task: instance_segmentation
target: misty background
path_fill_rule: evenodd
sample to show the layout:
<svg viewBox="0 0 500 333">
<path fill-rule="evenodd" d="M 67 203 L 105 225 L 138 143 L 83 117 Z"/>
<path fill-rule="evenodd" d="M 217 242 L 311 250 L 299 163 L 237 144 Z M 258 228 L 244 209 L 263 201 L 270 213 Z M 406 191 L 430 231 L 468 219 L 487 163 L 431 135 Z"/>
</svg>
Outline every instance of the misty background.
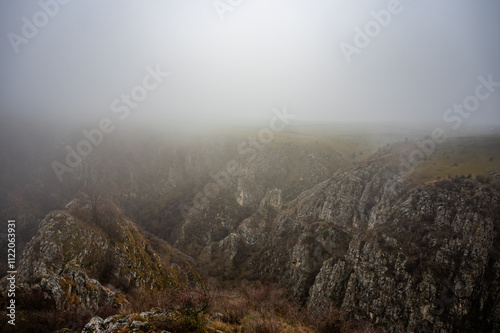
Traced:
<svg viewBox="0 0 500 333">
<path fill-rule="evenodd" d="M 372 19 L 371 11 L 387 10 L 390 1 L 304 1 L 264 0 L 242 1 L 220 15 L 213 5 L 230 2 L 169 0 L 155 1 L 73 1 L 59 5 L 57 12 L 27 43 L 19 44 L 16 54 L 8 37 L 10 32 L 22 36 L 23 16 L 33 23 L 33 15 L 42 10 L 39 1 L 3 1 L 0 5 L 0 114 L 4 121 L 14 114 L 55 129 L 82 124 L 97 125 L 102 117 L 109 117 L 119 126 L 143 124 L 187 126 L 267 123 L 272 116 L 272 109 L 285 107 L 300 120 L 330 122 L 392 122 L 444 124 L 442 117 L 445 110 L 474 92 L 479 76 L 492 75 L 495 81 L 500 81 L 500 2 L 495 0 L 469 1 L 462 0 L 424 1 L 400 0 L 401 10 L 380 33 L 348 63 L 340 47 L 342 42 L 354 45 L 355 26 L 363 29 Z M 142 82 L 148 66 L 170 73 L 120 125 L 119 115 L 111 111 L 112 102 Z M 466 123 L 490 126 L 500 125 L 500 90 L 483 102 Z"/>
</svg>

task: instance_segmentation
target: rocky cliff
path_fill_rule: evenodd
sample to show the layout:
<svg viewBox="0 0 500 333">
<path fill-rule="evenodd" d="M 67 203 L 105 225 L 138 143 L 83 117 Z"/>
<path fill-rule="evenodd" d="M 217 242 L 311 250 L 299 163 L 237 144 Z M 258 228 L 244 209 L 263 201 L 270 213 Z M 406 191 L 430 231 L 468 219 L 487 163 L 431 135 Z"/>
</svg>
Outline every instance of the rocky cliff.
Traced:
<svg viewBox="0 0 500 333">
<path fill-rule="evenodd" d="M 75 328 L 81 325 L 81 320 L 96 314 L 110 314 L 131 308 L 131 302 L 137 302 L 137 292 L 147 298 L 152 298 L 154 294 L 170 291 L 179 284 L 183 271 L 175 262 L 181 264 L 186 263 L 189 259 L 158 240 L 153 243 L 144 236 L 131 221 L 125 218 L 117 207 L 109 203 L 103 203 L 98 208 L 98 220 L 92 220 L 89 206 L 77 198 L 64 210 L 51 212 L 41 221 L 37 233 L 26 246 L 16 275 L 18 309 L 17 314 L 17 328 L 21 331 L 29 331 L 37 326 L 40 332 L 48 327 L 67 326 Z M 0 283 L 2 292 L 0 302 L 3 304 L 7 298 L 5 277 Z M 49 320 L 55 314 L 59 320 Z"/>
<path fill-rule="evenodd" d="M 263 198 L 256 212 L 233 226 L 222 240 L 208 243 L 201 252 L 200 258 L 215 274 L 237 279 L 241 278 L 277 281 L 289 288 L 297 299 L 302 300 L 312 312 L 332 303 L 362 318 L 366 318 L 392 332 L 408 331 L 437 332 L 465 331 L 470 332 L 492 332 L 499 329 L 500 321 L 499 290 L 500 264 L 500 198 L 497 187 L 475 180 L 461 177 L 417 185 L 408 181 L 401 175 L 397 156 L 401 147 L 394 146 L 353 168 L 337 172 L 332 177 L 305 191 L 292 201 L 283 202 L 280 189 L 269 190 Z"/>
<path fill-rule="evenodd" d="M 279 200 L 271 205 L 278 205 L 291 200 L 301 193 L 329 177 L 336 171 L 343 167 L 347 167 L 363 159 L 362 154 L 358 157 L 352 157 L 346 152 L 354 150 L 368 152 L 372 147 L 350 143 L 337 138 L 338 142 L 330 143 L 322 137 L 315 141 L 311 138 L 282 138 L 278 137 L 275 142 L 265 145 L 261 143 L 255 146 L 251 144 L 252 140 L 248 139 L 236 144 L 226 139 L 217 144 L 217 153 L 206 159 L 200 159 L 198 152 L 203 156 L 211 151 L 212 139 L 205 142 L 206 148 L 198 150 L 178 151 L 171 159 L 172 166 L 168 173 L 171 182 L 176 184 L 176 189 L 172 189 L 161 204 L 160 214 L 151 218 L 159 221 L 153 227 L 171 243 L 191 256 L 198 257 L 207 245 L 221 240 L 240 227 L 241 222 L 256 212 L 263 212 L 262 204 L 269 195 L 275 196 L 274 189 L 279 192 Z M 187 178 L 193 180 L 188 191 L 184 190 Z M 290 140 L 290 142 L 278 142 L 278 140 Z M 220 157 L 215 162 L 214 156 Z M 341 149 L 337 147 L 348 146 Z"/>
<path fill-rule="evenodd" d="M 500 197 L 498 184 L 485 178 L 459 177 L 427 182 L 415 182 L 401 171 L 399 155 L 408 153 L 409 144 L 396 144 L 385 147 L 369 157 L 359 158 L 365 146 L 353 145 L 342 150 L 342 142 L 331 145 L 308 138 L 276 137 L 277 141 L 267 145 L 255 144 L 255 138 L 237 143 L 227 139 L 211 138 L 188 144 L 156 144 L 128 147 L 131 154 L 122 149 L 97 151 L 98 164 L 84 163 L 71 175 L 85 184 L 92 178 L 101 181 L 121 209 L 114 206 L 98 215 L 104 217 L 93 221 L 90 213 L 78 202 L 64 211 L 54 211 L 43 219 L 35 236 L 27 245 L 20 268 L 22 287 L 43 294 L 57 309 L 70 309 L 79 306 L 94 311 L 98 308 L 127 306 L 126 293 L 129 288 L 147 291 L 163 291 L 180 273 L 169 261 L 177 255 L 167 246 L 162 247 L 168 258 L 163 257 L 124 215 L 130 216 L 144 228 L 160 236 L 195 258 L 211 275 L 237 284 L 244 279 L 278 283 L 288 289 L 293 297 L 313 313 L 319 313 L 331 305 L 391 332 L 497 332 L 500 328 Z M 93 324 L 109 326 L 110 322 L 96 320 Z M 357 157 L 346 152 L 358 151 Z"/>
</svg>

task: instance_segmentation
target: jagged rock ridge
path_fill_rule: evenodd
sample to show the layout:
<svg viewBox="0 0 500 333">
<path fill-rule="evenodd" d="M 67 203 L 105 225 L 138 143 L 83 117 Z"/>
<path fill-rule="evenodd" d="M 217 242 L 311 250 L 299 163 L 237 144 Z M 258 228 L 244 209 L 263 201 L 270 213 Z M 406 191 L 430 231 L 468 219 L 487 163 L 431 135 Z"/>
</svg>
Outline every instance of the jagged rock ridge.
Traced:
<svg viewBox="0 0 500 333">
<path fill-rule="evenodd" d="M 491 186 L 465 177 L 419 185 L 408 182 L 400 175 L 396 155 L 390 151 L 375 155 L 373 159 L 355 168 L 338 172 L 329 179 L 300 194 L 297 198 L 287 203 L 277 200 L 279 189 L 268 192 L 256 213 L 236 224 L 225 238 L 217 242 L 209 242 L 203 250 L 200 258 L 215 273 L 231 278 L 246 278 L 278 281 L 287 287 L 313 311 L 331 302 L 350 312 L 371 320 L 394 332 L 402 330 L 413 331 L 419 329 L 440 332 L 466 329 L 471 332 L 498 330 L 500 323 L 499 289 L 500 265 L 499 247 L 500 199 L 498 191 Z M 279 205 L 269 205 L 271 195 Z"/>
</svg>

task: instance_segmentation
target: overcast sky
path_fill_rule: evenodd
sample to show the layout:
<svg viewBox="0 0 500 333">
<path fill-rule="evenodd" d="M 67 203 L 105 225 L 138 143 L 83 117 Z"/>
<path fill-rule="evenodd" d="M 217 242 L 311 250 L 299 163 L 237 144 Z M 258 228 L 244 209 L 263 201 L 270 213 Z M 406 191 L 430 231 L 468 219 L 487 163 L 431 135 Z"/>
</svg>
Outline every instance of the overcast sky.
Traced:
<svg viewBox="0 0 500 333">
<path fill-rule="evenodd" d="M 285 107 L 299 119 L 334 121 L 399 121 L 444 123 L 443 115 L 448 108 L 474 94 L 482 76 L 500 83 L 500 1 L 496 0 L 423 0 L 419 1 L 401 0 L 398 7 L 394 1 L 300 0 L 190 0 L 131 1 L 127 0 L 73 0 L 54 8 L 55 0 L 36 1 L 2 1 L 0 5 L 0 111 L 2 115 L 9 113 L 24 114 L 62 124 L 83 119 L 97 123 L 104 117 L 123 122 L 152 121 L 156 124 L 199 124 L 214 120 L 222 122 L 247 122 L 270 119 L 272 109 Z M 500 86 L 487 96 L 466 121 L 473 123 L 500 124 Z M 136 94 L 146 91 L 148 95 L 126 113 L 122 96 L 135 90 Z M 150 67 L 168 73 L 157 86 L 152 78 L 146 79 L 150 92 L 141 87 Z M 392 15 L 378 15 L 383 24 L 377 23 L 372 13 L 384 10 Z M 372 36 L 357 37 L 358 30 L 368 30 Z M 481 97 L 489 92 L 483 88 Z"/>
</svg>

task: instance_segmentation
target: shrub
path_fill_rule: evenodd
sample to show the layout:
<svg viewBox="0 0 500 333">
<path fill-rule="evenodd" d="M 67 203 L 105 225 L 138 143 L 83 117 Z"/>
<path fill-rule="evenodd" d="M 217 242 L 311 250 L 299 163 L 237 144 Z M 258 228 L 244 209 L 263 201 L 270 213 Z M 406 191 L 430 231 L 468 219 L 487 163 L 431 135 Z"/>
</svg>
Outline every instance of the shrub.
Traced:
<svg viewBox="0 0 500 333">
<path fill-rule="evenodd" d="M 340 311 L 330 304 L 319 311 L 316 316 L 312 317 L 311 319 L 315 326 L 318 332 L 323 333 L 337 333 L 346 332 L 344 329 L 345 325 L 345 321 L 341 315 Z"/>
<path fill-rule="evenodd" d="M 321 233 L 321 234 L 323 238 L 323 240 L 326 240 L 329 235 L 329 231 L 328 229 L 324 229 Z"/>
<path fill-rule="evenodd" d="M 281 327 L 280 323 L 275 320 L 270 320 L 256 319 L 258 320 L 251 321 L 242 327 L 242 332 L 261 333 L 277 333 L 281 332 Z"/>
<path fill-rule="evenodd" d="M 377 332 L 373 325 L 366 321 L 355 319 L 350 315 L 340 310 L 331 303 L 324 306 L 320 309 L 310 314 L 310 321 L 316 332 L 323 333 L 335 333 L 358 332 L 358 333 Z"/>
<path fill-rule="evenodd" d="M 241 298 L 230 299 L 224 300 L 223 305 L 219 308 L 219 312 L 223 314 L 221 319 L 225 322 L 232 324 L 241 324 L 243 319 L 249 311 L 248 303 L 245 299 Z"/>
</svg>

